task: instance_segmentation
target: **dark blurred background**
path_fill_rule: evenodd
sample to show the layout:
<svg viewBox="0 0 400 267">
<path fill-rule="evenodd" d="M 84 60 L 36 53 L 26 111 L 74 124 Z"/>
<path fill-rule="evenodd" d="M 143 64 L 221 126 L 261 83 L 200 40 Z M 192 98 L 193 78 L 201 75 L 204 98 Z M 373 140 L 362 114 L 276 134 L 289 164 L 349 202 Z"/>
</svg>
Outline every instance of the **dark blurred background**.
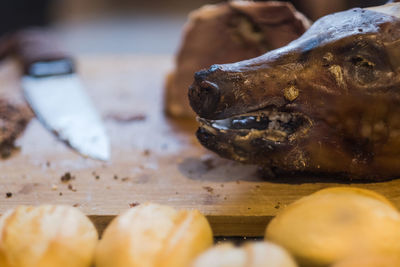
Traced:
<svg viewBox="0 0 400 267">
<path fill-rule="evenodd" d="M 94 53 L 135 53 L 170 54 L 176 51 L 180 39 L 182 26 L 186 20 L 188 12 L 205 4 L 221 2 L 216 0 L 150 0 L 146 1 L 132 0 L 0 0 L 0 35 L 31 25 L 49 25 L 55 32 L 67 50 L 77 54 Z M 387 0 L 295 0 L 290 1 L 313 21 L 326 14 L 354 7 L 363 7 L 384 4 Z"/>
</svg>

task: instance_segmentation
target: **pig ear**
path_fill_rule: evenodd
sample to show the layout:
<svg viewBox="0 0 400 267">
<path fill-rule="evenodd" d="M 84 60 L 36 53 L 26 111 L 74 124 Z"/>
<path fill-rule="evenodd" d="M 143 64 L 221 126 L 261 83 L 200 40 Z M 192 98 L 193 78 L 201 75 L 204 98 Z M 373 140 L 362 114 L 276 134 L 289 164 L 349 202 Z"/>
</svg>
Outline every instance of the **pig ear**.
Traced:
<svg viewBox="0 0 400 267">
<path fill-rule="evenodd" d="M 284 23 L 288 21 L 297 21 L 304 29 L 304 31 L 309 28 L 311 24 L 310 20 L 306 18 L 303 14 L 297 11 L 292 4 L 284 2 L 268 1 L 264 2 L 242 1 L 230 1 L 229 4 L 231 8 L 250 17 L 254 22 L 262 24 L 272 24 L 274 25 Z"/>
</svg>

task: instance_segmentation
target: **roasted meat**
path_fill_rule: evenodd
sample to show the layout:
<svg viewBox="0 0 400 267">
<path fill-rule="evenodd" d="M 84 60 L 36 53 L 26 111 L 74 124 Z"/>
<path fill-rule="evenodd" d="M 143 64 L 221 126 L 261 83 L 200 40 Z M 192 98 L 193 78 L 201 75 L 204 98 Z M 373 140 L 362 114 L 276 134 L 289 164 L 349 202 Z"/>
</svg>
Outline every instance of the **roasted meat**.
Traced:
<svg viewBox="0 0 400 267">
<path fill-rule="evenodd" d="M 5 99 L 0 99 L 0 158 L 5 158 L 9 157 L 12 152 L 15 148 L 14 143 L 16 139 L 24 130 L 26 126 L 30 120 L 33 116 L 33 114 L 29 108 L 25 105 L 21 104 L 14 104 L 9 101 Z"/>
<path fill-rule="evenodd" d="M 196 117 L 190 108 L 187 96 L 187 90 L 193 79 L 193 73 L 216 63 L 230 63 L 258 56 L 272 49 L 278 48 L 301 36 L 310 25 L 309 21 L 301 14 L 295 10 L 292 4 L 272 1 L 264 2 L 242 1 L 230 1 L 225 3 L 205 6 L 191 13 L 184 32 L 182 43 L 176 58 L 175 70 L 167 77 L 165 107 L 169 115 L 184 117 Z"/>
<path fill-rule="evenodd" d="M 357 8 L 325 16 L 314 23 L 306 33 L 286 46 L 269 52 L 256 58 L 231 64 L 216 65 L 195 74 L 195 80 L 189 91 L 190 105 L 199 116 L 200 126 L 196 136 L 204 146 L 224 157 L 247 163 L 258 164 L 270 173 L 279 174 L 299 174 L 304 173 L 338 175 L 354 179 L 366 179 L 383 180 L 400 176 L 400 3 L 367 9 Z"/>
</svg>

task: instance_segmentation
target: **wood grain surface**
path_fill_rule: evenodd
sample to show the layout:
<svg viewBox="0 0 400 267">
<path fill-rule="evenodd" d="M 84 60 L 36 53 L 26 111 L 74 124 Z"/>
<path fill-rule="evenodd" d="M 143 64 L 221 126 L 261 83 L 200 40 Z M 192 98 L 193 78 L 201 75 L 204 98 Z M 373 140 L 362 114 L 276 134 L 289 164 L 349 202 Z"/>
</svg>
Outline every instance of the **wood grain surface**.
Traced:
<svg viewBox="0 0 400 267">
<path fill-rule="evenodd" d="M 222 159 L 201 147 L 193 136 L 197 126 L 194 122 L 173 120 L 163 116 L 163 88 L 165 75 L 172 67 L 172 56 L 147 56 L 121 55 L 117 56 L 92 56 L 79 58 L 79 70 L 84 84 L 103 117 L 112 143 L 112 160 L 106 163 L 82 157 L 60 142 L 35 119 L 31 121 L 23 135 L 17 141 L 20 150 L 9 159 L 0 161 L 0 214 L 10 208 L 23 204 L 35 205 L 45 203 L 75 205 L 92 219 L 101 232 L 114 216 L 139 203 L 152 202 L 170 205 L 178 208 L 197 209 L 207 215 L 216 236 L 261 236 L 269 220 L 288 204 L 301 197 L 325 187 L 343 185 L 336 182 L 327 182 L 311 180 L 266 180 L 259 177 L 256 166 L 248 166 Z M 23 101 L 18 81 L 19 73 L 15 63 L 10 60 L 0 63 L 0 96 L 5 96 L 15 101 Z M 400 180 L 377 183 L 360 183 L 351 185 L 371 189 L 383 194 L 400 207 Z M 62 182 L 60 178 L 68 172 L 74 177 L 70 182 Z M 11 191 L 11 198 L 5 195 Z"/>
</svg>

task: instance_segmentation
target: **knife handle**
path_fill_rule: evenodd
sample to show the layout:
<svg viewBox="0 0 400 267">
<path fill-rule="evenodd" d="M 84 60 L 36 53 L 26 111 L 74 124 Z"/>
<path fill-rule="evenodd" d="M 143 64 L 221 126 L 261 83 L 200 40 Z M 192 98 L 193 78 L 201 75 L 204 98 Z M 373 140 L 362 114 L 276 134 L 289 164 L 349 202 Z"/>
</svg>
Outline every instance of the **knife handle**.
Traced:
<svg viewBox="0 0 400 267">
<path fill-rule="evenodd" d="M 5 34 L 0 37 L 0 60 L 4 59 L 6 57 L 12 53 L 13 47 L 14 45 L 13 38 L 11 38 L 11 34 Z"/>
<path fill-rule="evenodd" d="M 38 28 L 33 28 L 31 29 L 21 30 L 14 35 L 14 52 L 18 57 L 22 63 L 24 74 L 37 77 L 58 75 L 72 73 L 76 71 L 72 57 L 63 51 L 57 43 L 52 35 L 48 31 Z"/>
</svg>

